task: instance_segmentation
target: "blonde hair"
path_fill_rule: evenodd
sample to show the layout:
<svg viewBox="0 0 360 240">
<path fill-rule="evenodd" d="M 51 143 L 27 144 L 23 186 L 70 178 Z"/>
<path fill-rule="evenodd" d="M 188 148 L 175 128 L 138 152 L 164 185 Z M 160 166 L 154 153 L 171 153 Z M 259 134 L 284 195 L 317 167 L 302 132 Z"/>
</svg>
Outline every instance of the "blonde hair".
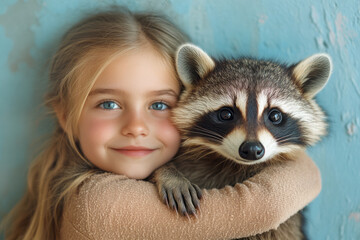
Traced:
<svg viewBox="0 0 360 240">
<path fill-rule="evenodd" d="M 60 229 L 63 208 L 67 200 L 87 178 L 100 171 L 84 158 L 78 146 L 76 137 L 79 118 L 86 99 L 94 83 L 101 72 L 116 54 L 149 44 L 161 54 L 167 62 L 174 66 L 174 57 L 177 47 L 187 41 L 186 37 L 172 24 L 163 17 L 148 13 L 131 13 L 126 10 L 122 9 L 114 11 L 97 14 L 82 21 L 69 30 L 62 40 L 59 48 L 53 58 L 50 70 L 50 91 L 46 98 L 46 105 L 58 114 L 59 122 L 63 125 L 57 124 L 55 131 L 44 150 L 31 165 L 28 174 L 27 191 L 22 199 L 9 214 L 3 224 L 6 229 L 5 233 L 6 239 L 57 239 Z"/>
</svg>

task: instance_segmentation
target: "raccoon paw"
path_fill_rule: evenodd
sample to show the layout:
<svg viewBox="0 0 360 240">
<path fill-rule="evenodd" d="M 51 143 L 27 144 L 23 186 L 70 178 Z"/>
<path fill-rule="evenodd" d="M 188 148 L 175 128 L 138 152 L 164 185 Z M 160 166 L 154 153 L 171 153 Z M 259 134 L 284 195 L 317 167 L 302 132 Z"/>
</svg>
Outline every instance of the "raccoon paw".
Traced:
<svg viewBox="0 0 360 240">
<path fill-rule="evenodd" d="M 173 179 L 163 183 L 159 190 L 160 191 L 160 195 L 164 203 L 174 210 L 178 212 L 184 216 L 192 215 L 196 215 L 197 209 L 199 209 L 200 203 L 199 201 L 202 197 L 202 192 L 200 188 L 196 184 L 192 184 L 190 181 L 185 178 L 176 178 L 178 179 Z"/>
</svg>

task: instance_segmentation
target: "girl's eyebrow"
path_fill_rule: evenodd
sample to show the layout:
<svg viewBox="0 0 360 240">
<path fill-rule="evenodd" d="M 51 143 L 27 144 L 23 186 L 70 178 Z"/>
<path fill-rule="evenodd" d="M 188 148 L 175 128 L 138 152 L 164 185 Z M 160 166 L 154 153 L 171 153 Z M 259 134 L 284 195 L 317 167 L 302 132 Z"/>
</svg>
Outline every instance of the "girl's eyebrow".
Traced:
<svg viewBox="0 0 360 240">
<path fill-rule="evenodd" d="M 178 97 L 178 95 L 174 90 L 170 89 L 163 89 L 165 90 L 160 90 L 152 91 L 148 94 L 151 96 L 156 96 L 169 95 L 174 97 Z"/>
<path fill-rule="evenodd" d="M 89 96 L 100 94 L 107 94 L 120 95 L 124 93 L 122 90 L 116 89 L 110 89 L 102 88 L 98 88 L 93 90 L 89 93 Z"/>
<path fill-rule="evenodd" d="M 98 88 L 93 90 L 89 93 L 89 96 L 100 94 L 106 94 L 121 95 L 125 94 L 125 92 L 119 89 L 112 89 L 102 88 Z M 164 90 L 159 90 L 151 91 L 147 94 L 150 96 L 156 96 L 169 95 L 174 97 L 178 97 L 178 95 L 174 90 L 170 89 L 162 89 Z"/>
</svg>

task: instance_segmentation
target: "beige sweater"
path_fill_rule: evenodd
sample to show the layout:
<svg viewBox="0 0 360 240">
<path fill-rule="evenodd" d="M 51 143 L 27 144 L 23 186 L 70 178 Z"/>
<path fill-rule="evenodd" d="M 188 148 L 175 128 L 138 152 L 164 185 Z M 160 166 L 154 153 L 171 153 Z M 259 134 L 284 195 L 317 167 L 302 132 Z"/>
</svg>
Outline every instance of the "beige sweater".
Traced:
<svg viewBox="0 0 360 240">
<path fill-rule="evenodd" d="M 237 238 L 252 235 L 277 228 L 283 222 L 305 206 L 319 194 L 321 187 L 321 177 L 318 169 L 311 159 L 305 155 L 295 161 L 288 162 L 278 166 L 269 167 L 259 174 L 244 182 L 233 187 L 227 187 L 220 189 L 204 190 L 201 202 L 201 212 L 198 217 L 189 219 L 176 214 L 160 201 L 155 185 L 145 181 L 129 179 L 125 176 L 106 173 L 93 176 L 80 188 L 79 192 L 71 197 L 64 210 L 60 235 L 62 239 L 151 239 L 222 239 Z"/>
</svg>

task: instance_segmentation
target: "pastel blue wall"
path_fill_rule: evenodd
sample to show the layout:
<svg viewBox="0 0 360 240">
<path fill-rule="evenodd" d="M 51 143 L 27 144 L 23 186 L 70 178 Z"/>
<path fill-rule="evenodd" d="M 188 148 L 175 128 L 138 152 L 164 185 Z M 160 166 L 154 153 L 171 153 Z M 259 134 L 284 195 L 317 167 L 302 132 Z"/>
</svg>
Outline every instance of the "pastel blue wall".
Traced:
<svg viewBox="0 0 360 240">
<path fill-rule="evenodd" d="M 329 115 L 330 127 L 328 137 L 308 151 L 319 167 L 322 173 L 323 187 L 321 194 L 310 206 L 306 214 L 308 221 L 307 229 L 310 239 L 360 239 L 360 62 L 360 6 L 358 0 L 304 0 L 300 1 L 280 0 L 272 1 L 268 0 L 227 0 L 223 1 L 209 0 L 154 0 L 150 1 L 92 0 L 69 0 L 65 1 L 49 0 L 1 0 L 0 9 L 0 220 L 18 200 L 24 191 L 28 163 L 36 152 L 43 139 L 42 136 L 51 130 L 51 121 L 40 121 L 45 112 L 41 104 L 47 81 L 46 71 L 50 57 L 64 32 L 71 25 L 87 14 L 116 5 L 124 5 L 133 10 L 154 10 L 167 15 L 191 37 L 193 41 L 214 56 L 234 56 L 247 55 L 264 58 L 271 58 L 292 63 L 318 52 L 327 52 L 333 57 L 334 69 L 330 82 L 317 98 Z"/>
</svg>

